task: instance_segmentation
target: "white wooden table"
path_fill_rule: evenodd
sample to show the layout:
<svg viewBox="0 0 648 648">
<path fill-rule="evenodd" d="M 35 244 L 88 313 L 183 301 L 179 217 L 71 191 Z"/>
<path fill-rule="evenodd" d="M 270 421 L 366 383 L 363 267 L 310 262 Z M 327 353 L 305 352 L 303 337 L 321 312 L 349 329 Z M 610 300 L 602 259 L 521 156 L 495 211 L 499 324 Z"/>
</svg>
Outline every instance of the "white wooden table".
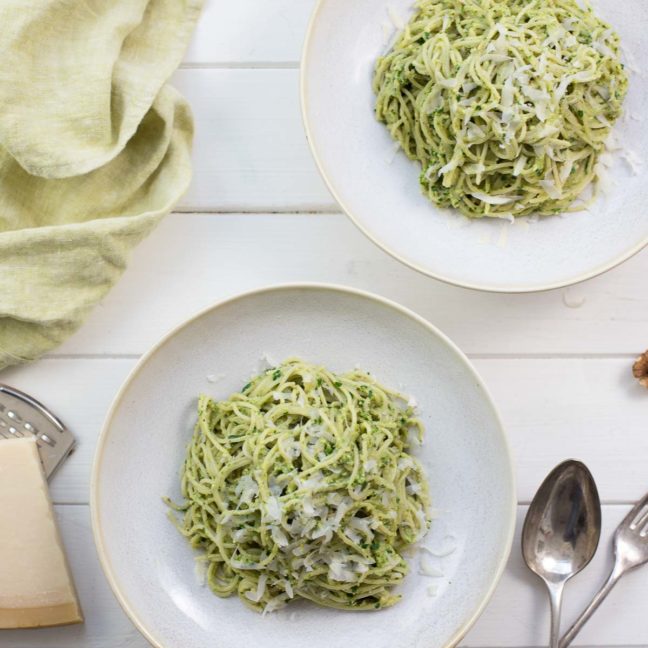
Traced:
<svg viewBox="0 0 648 648">
<path fill-rule="evenodd" d="M 166 331 L 201 308 L 232 294 L 270 283 L 307 280 L 347 284 L 385 295 L 417 311 L 447 333 L 472 359 L 494 394 L 512 442 L 517 468 L 520 525 L 531 497 L 547 471 L 569 456 L 583 459 L 595 474 L 603 501 L 604 532 L 599 553 L 590 567 L 567 587 L 565 621 L 570 621 L 599 584 L 610 564 L 609 536 L 630 505 L 648 489 L 648 392 L 639 388 L 629 374 L 633 357 L 648 346 L 648 251 L 606 275 L 570 289 L 534 295 L 490 295 L 452 287 L 427 278 L 397 263 L 366 240 L 339 211 L 315 169 L 303 134 L 298 101 L 298 64 L 305 27 L 315 0 L 214 0 L 208 2 L 193 43 L 174 81 L 192 103 L 197 125 L 194 182 L 180 207 L 137 250 L 123 279 L 78 334 L 52 355 L 32 365 L 3 372 L 1 380 L 43 399 L 63 418 L 79 439 L 79 448 L 50 485 L 61 529 L 87 619 L 83 626 L 34 631 L 0 632 L 1 648 L 144 648 L 148 645 L 120 609 L 104 579 L 95 554 L 89 522 L 89 472 L 97 435 L 112 397 L 140 355 Z M 509 566 L 490 605 L 462 645 L 476 647 L 544 645 L 548 626 L 547 604 L 541 584 L 524 569 L 519 552 L 519 527 Z M 626 577 L 575 643 L 579 646 L 648 646 L 648 568 Z"/>
</svg>

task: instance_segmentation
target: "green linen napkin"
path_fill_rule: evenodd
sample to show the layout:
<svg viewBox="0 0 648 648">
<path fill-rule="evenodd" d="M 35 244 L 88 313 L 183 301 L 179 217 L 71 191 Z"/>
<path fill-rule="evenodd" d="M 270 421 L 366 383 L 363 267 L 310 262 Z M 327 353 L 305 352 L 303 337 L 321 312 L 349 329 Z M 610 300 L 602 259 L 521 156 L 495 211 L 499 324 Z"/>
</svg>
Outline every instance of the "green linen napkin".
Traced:
<svg viewBox="0 0 648 648">
<path fill-rule="evenodd" d="M 105 295 L 123 272 L 130 250 L 170 211 L 189 185 L 193 124 L 188 104 L 166 81 L 180 62 L 202 5 L 202 0 L 4 0 L 0 5 L 0 160 L 0 368 L 34 359 L 57 345 L 78 328 L 88 313 Z"/>
</svg>

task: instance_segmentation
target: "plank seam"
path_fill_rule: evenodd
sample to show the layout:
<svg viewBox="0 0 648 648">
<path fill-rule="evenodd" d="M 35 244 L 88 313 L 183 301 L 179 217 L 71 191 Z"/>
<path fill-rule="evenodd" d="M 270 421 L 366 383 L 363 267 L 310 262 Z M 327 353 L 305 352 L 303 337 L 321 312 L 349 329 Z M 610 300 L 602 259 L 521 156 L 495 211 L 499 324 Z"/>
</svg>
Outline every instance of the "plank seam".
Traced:
<svg viewBox="0 0 648 648">
<path fill-rule="evenodd" d="M 173 214 L 193 214 L 197 215 L 204 214 L 231 215 L 321 215 L 339 216 L 344 214 L 335 205 L 331 204 L 320 207 L 299 206 L 295 207 L 259 207 L 247 208 L 243 207 L 237 208 L 232 207 L 224 208 L 215 207 L 211 208 L 179 205 L 174 211 Z"/>
<path fill-rule="evenodd" d="M 255 70 L 275 70 L 296 69 L 300 69 L 300 62 L 294 60 L 286 61 L 202 61 L 189 61 L 181 63 L 178 69 L 183 70 L 210 70 L 214 69 Z"/>
<path fill-rule="evenodd" d="M 563 353 L 549 354 L 545 353 L 505 354 L 466 353 L 467 357 L 472 360 L 508 361 L 512 360 L 531 361 L 547 360 L 554 361 L 572 361 L 581 360 L 585 361 L 618 360 L 630 361 L 635 359 L 637 354 L 622 352 L 616 353 L 598 353 L 576 354 Z M 43 360 L 107 360 L 138 359 L 146 352 L 136 353 L 54 353 L 43 355 Z"/>
</svg>

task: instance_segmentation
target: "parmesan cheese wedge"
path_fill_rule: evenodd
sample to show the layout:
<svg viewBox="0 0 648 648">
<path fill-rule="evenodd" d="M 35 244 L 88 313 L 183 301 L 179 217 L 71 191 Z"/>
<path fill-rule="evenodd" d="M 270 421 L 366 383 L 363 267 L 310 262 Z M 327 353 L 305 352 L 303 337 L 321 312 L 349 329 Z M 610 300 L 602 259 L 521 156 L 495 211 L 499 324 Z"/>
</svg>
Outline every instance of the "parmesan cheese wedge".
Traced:
<svg viewBox="0 0 648 648">
<path fill-rule="evenodd" d="M 80 623 L 83 619 L 54 517 L 46 482 L 34 438 L 0 440 L 0 629 L 51 626 Z"/>
</svg>

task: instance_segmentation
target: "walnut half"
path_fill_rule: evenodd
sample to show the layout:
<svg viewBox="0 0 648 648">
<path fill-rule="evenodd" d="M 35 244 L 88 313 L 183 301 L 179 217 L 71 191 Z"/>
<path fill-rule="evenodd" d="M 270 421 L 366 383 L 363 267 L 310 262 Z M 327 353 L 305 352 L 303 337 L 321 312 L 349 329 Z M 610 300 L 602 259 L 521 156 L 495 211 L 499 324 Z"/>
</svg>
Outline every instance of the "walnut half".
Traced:
<svg viewBox="0 0 648 648">
<path fill-rule="evenodd" d="M 648 351 L 646 351 L 637 359 L 633 366 L 633 373 L 634 377 L 638 379 L 639 383 L 646 388 L 648 388 Z"/>
</svg>

